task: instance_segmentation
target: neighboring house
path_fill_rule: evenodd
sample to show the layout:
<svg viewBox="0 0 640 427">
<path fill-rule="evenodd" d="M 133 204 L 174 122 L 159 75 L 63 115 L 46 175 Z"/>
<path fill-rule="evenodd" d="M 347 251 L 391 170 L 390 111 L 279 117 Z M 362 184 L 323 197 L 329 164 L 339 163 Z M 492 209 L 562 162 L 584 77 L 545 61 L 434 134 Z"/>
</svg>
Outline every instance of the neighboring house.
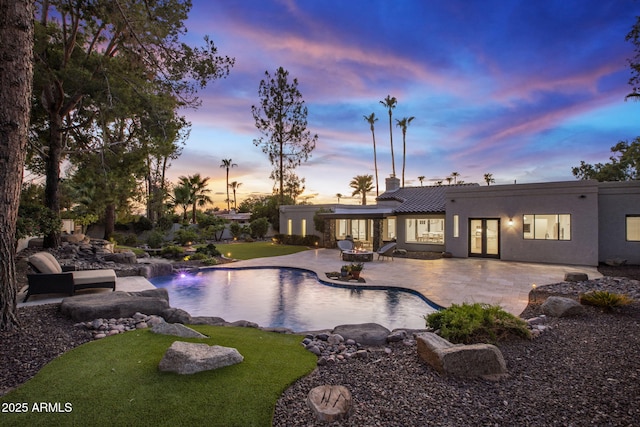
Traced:
<svg viewBox="0 0 640 427">
<path fill-rule="evenodd" d="M 325 205 L 281 206 L 281 231 L 290 234 L 302 234 L 298 224 L 313 224 L 313 215 L 321 208 L 333 211 L 322 215 L 325 219 L 324 247 L 334 247 L 337 240 L 351 238 L 375 250 L 388 241 L 397 240 L 398 248 L 413 251 L 437 251 L 448 252 L 455 257 L 490 257 L 504 260 L 585 265 L 593 265 L 615 258 L 623 259 L 632 264 L 640 264 L 640 181 L 614 182 L 579 181 L 483 186 L 473 184 L 399 188 L 398 178 L 387 178 L 387 191 L 378 197 L 376 206 Z M 305 233 L 318 235 L 312 227 L 306 226 Z"/>
</svg>

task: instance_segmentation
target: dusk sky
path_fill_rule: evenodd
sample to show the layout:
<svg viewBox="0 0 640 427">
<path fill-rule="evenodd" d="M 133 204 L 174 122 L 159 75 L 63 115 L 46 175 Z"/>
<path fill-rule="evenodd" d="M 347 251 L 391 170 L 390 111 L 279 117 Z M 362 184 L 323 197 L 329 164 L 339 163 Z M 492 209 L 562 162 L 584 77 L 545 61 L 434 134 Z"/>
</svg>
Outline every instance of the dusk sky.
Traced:
<svg viewBox="0 0 640 427">
<path fill-rule="evenodd" d="M 633 45 L 624 40 L 640 11 L 640 0 L 519 1 L 513 0 L 472 1 L 444 0 L 391 1 L 195 0 L 188 22 L 188 43 L 201 45 L 203 35 L 210 35 L 222 55 L 235 57 L 236 63 L 227 79 L 215 81 L 200 93 L 202 107 L 184 112 L 193 126 L 182 155 L 170 168 L 170 178 L 197 173 L 209 177 L 215 205 L 225 206 L 225 171 L 219 167 L 223 158 L 238 164 L 230 173 L 230 180 L 241 182 L 238 200 L 253 194 L 270 194 L 274 184 L 269 178 L 272 167 L 266 155 L 252 141 L 261 136 L 255 126 L 250 107 L 259 103 L 258 88 L 266 70 L 273 74 L 280 65 L 299 81 L 298 87 L 307 106 L 309 129 L 319 137 L 311 159 L 295 171 L 306 180 L 306 195 L 313 204 L 337 202 L 336 193 L 351 196 L 350 181 L 355 175 L 374 174 L 371 128 L 362 116 L 374 113 L 379 119 L 375 127 L 381 193 L 391 170 L 388 111 L 378 102 L 390 94 L 399 100 L 393 114 L 393 137 L 397 177 L 402 171 L 402 135 L 394 120 L 414 116 L 406 137 L 406 186 L 420 186 L 417 176 L 425 176 L 424 185 L 431 185 L 457 171 L 462 181 L 484 183 L 483 174 L 492 173 L 496 184 L 576 180 L 570 170 L 584 160 L 591 163 L 608 161 L 611 145 L 640 136 L 640 102 L 625 102 L 624 96 L 631 92 L 629 59 L 633 54 Z M 359 203 L 359 199 L 344 198 L 340 202 Z"/>
</svg>

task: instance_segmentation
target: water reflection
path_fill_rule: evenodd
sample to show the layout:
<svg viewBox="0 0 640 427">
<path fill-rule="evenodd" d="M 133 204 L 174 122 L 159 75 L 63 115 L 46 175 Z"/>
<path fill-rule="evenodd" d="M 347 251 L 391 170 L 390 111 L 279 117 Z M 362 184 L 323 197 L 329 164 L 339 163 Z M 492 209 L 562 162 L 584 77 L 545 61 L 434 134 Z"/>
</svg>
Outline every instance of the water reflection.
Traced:
<svg viewBox="0 0 640 427">
<path fill-rule="evenodd" d="M 423 315 L 436 311 L 418 296 L 405 291 L 384 289 L 378 290 L 329 286 L 320 283 L 315 274 L 304 270 L 285 268 L 261 268 L 257 269 L 213 269 L 184 277 L 167 276 L 151 280 L 154 285 L 168 289 L 171 306 L 181 308 L 195 316 L 214 316 L 221 317 L 228 321 L 247 320 L 269 327 L 284 327 L 299 331 L 330 328 L 339 324 L 376 322 L 390 329 L 402 327 L 413 328 L 424 328 Z"/>
</svg>

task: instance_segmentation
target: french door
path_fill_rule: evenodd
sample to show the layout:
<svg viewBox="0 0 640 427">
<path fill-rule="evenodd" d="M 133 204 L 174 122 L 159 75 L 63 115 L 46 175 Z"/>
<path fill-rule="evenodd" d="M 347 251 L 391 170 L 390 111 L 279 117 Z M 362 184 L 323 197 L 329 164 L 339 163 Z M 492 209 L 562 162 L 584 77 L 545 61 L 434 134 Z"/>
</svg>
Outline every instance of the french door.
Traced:
<svg viewBox="0 0 640 427">
<path fill-rule="evenodd" d="M 469 256 L 500 258 L 500 238 L 499 234 L 500 226 L 500 219 L 479 218 L 479 219 L 469 219 Z"/>
</svg>

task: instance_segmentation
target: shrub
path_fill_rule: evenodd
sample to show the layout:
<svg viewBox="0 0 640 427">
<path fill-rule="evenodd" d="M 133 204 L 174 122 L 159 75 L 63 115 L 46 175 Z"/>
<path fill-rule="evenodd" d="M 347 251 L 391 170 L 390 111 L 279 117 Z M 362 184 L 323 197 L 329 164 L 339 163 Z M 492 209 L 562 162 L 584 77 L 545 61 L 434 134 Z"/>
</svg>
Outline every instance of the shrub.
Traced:
<svg viewBox="0 0 640 427">
<path fill-rule="evenodd" d="M 580 295 L 579 299 L 581 304 L 599 307 L 605 311 L 611 311 L 616 307 L 622 306 L 630 304 L 633 300 L 625 294 L 619 294 L 606 291 L 591 291 Z"/>
<path fill-rule="evenodd" d="M 196 249 L 196 254 L 200 253 L 211 257 L 217 256 L 221 256 L 221 254 L 214 244 L 209 244 L 206 246 L 200 247 Z"/>
<path fill-rule="evenodd" d="M 206 253 L 200 252 L 196 252 L 189 256 L 189 260 L 196 261 L 200 261 L 205 259 L 210 258 Z"/>
<path fill-rule="evenodd" d="M 116 243 L 117 244 L 127 246 L 133 246 L 137 245 L 138 241 L 137 242 L 137 237 L 135 234 L 125 233 L 112 233 L 111 235 L 111 239 L 113 239 Z"/>
<path fill-rule="evenodd" d="M 147 244 L 152 248 L 160 248 L 162 245 L 164 241 L 164 234 L 159 231 L 155 230 L 151 232 L 147 238 Z"/>
<path fill-rule="evenodd" d="M 169 245 L 164 247 L 161 251 L 161 255 L 164 257 L 171 258 L 182 258 L 185 252 L 183 248 L 179 246 L 173 245 Z"/>
<path fill-rule="evenodd" d="M 269 228 L 269 224 L 266 218 L 262 217 L 251 221 L 250 226 L 250 233 L 252 237 L 256 238 L 261 239 L 265 237 L 267 233 Z"/>
<path fill-rule="evenodd" d="M 470 304 L 465 303 L 461 305 L 453 304 L 448 308 L 425 316 L 427 326 L 439 331 L 439 335 L 453 343 L 462 343 L 466 344 L 484 342 L 493 343 L 515 337 L 530 338 L 530 332 L 525 321 L 505 311 L 500 306 L 478 303 Z"/>
<path fill-rule="evenodd" d="M 143 231 L 147 231 L 153 229 L 153 225 L 151 221 L 147 217 L 141 216 L 137 221 L 133 223 L 133 227 L 135 232 L 138 233 L 142 233 Z"/>
<path fill-rule="evenodd" d="M 233 237 L 236 239 L 240 238 L 240 237 L 242 233 L 242 226 L 236 222 L 232 222 L 229 226 L 229 230 Z"/>
<path fill-rule="evenodd" d="M 307 246 L 316 246 L 319 242 L 320 238 L 315 235 L 299 236 L 301 235 L 294 235 L 276 234 L 274 237 L 277 243 L 282 244 L 292 245 Z"/>
<path fill-rule="evenodd" d="M 191 242 L 197 241 L 199 237 L 198 233 L 194 230 L 189 228 L 183 228 L 178 230 L 174 234 L 174 238 L 180 245 L 185 245 Z"/>
</svg>

